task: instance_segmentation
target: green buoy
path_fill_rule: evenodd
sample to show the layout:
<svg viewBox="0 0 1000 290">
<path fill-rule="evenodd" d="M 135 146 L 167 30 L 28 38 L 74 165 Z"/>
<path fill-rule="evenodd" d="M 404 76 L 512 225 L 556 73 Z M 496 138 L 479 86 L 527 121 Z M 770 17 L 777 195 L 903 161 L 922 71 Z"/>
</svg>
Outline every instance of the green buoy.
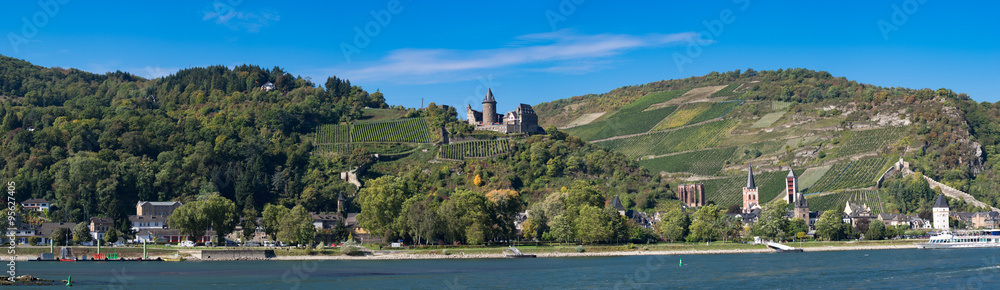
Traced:
<svg viewBox="0 0 1000 290">
<path fill-rule="evenodd" d="M 71 277 L 71 275 L 69 276 L 68 277 L 66 286 L 72 286 Z"/>
<path fill-rule="evenodd" d="M 682 259 L 679 259 L 679 266 L 683 266 Z"/>
</svg>

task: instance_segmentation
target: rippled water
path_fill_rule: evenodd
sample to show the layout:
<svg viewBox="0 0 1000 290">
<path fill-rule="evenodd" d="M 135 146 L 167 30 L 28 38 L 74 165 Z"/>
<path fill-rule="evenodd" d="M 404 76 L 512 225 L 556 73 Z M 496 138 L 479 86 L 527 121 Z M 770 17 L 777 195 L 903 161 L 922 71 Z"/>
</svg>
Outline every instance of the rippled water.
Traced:
<svg viewBox="0 0 1000 290">
<path fill-rule="evenodd" d="M 91 263 L 21 262 L 17 265 L 19 274 L 29 274 L 48 279 L 64 279 L 71 274 L 76 288 L 168 288 L 187 287 L 191 289 L 214 288 L 234 289 L 429 288 L 653 288 L 925 288 L 1000 288 L 1000 249 L 920 250 L 919 249 L 791 253 L 604 257 L 513 259 L 465 259 L 374 261 L 288 261 L 172 262 L 95 262 Z"/>
</svg>

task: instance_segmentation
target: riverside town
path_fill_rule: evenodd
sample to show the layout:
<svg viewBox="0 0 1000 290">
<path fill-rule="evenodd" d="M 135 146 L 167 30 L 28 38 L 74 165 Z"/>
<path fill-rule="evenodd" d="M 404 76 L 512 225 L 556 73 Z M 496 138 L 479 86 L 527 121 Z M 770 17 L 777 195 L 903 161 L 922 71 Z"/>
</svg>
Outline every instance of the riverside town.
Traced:
<svg viewBox="0 0 1000 290">
<path fill-rule="evenodd" d="M 438 3 L 393 0 L 289 5 L 264 1 L 211 0 L 174 3 L 57 1 L 8 3 L 0 13 L 7 41 L 0 43 L 0 176 L 7 188 L 6 218 L 7 276 L 0 285 L 170 289 L 187 288 L 314 289 L 349 288 L 547 288 L 817 288 L 989 288 L 1000 283 L 1000 93 L 997 89 L 1000 41 L 985 23 L 1000 4 L 979 2 L 975 10 L 951 3 L 906 0 L 865 3 L 723 1 L 719 3 L 628 3 L 577 0 Z"/>
</svg>

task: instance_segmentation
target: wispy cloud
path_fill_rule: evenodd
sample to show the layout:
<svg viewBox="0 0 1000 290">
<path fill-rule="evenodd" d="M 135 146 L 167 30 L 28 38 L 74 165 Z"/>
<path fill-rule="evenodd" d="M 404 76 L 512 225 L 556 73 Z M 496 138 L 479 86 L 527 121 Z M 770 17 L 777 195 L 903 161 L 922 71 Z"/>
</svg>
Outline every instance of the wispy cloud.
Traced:
<svg viewBox="0 0 1000 290">
<path fill-rule="evenodd" d="M 147 66 L 139 70 L 133 70 L 139 72 L 138 75 L 148 79 L 153 79 L 168 76 L 179 71 L 179 68 L 165 68 L 157 66 Z"/>
<path fill-rule="evenodd" d="M 233 30 L 250 32 L 251 33 L 258 33 L 260 29 L 280 20 L 280 15 L 276 12 L 268 10 L 246 11 L 238 9 L 238 4 L 235 6 L 219 1 L 215 1 L 209 11 L 203 11 L 203 21 L 214 20 L 216 24 L 225 26 Z M 240 3 L 243 1 L 239 1 L 235 3 Z"/>
<path fill-rule="evenodd" d="M 373 63 L 363 64 L 361 68 L 338 69 L 341 73 L 354 80 L 390 80 L 403 83 L 433 83 L 465 80 L 478 71 L 501 69 L 518 69 L 554 73 L 570 73 L 577 74 L 611 66 L 608 58 L 636 49 L 676 45 L 699 40 L 699 34 L 691 32 L 670 34 L 631 35 L 613 34 L 582 35 L 569 30 L 561 30 L 554 32 L 524 35 L 517 37 L 509 47 L 475 50 L 439 49 L 400 49 L 392 51 L 382 59 Z"/>
</svg>

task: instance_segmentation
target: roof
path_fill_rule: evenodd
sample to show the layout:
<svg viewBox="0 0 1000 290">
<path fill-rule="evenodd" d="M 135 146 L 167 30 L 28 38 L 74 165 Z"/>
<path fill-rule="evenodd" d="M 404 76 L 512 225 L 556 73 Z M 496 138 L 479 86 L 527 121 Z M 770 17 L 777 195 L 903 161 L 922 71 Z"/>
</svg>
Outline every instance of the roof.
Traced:
<svg viewBox="0 0 1000 290">
<path fill-rule="evenodd" d="M 129 215 L 129 220 L 134 223 L 139 222 L 149 222 L 166 221 L 166 217 L 164 216 L 147 216 Z"/>
<path fill-rule="evenodd" d="M 338 201 L 345 201 L 346 199 L 344 197 L 342 191 L 340 194 L 339 192 Z"/>
<path fill-rule="evenodd" d="M 790 168 L 788 175 L 785 177 L 789 178 L 793 178 L 796 177 L 793 170 L 791 169 Z"/>
<path fill-rule="evenodd" d="M 748 164 L 748 173 L 747 186 L 746 188 L 750 189 L 754 189 L 756 188 L 755 184 L 754 179 L 752 168 L 752 164 Z"/>
<path fill-rule="evenodd" d="M 29 203 L 49 203 L 47 200 L 43 199 L 38 199 L 32 198 L 34 199 L 29 199 L 22 202 L 21 202 L 22 204 Z"/>
<path fill-rule="evenodd" d="M 310 213 L 314 221 L 337 221 L 341 219 L 338 215 L 334 214 L 311 213 Z"/>
<path fill-rule="evenodd" d="M 72 231 L 76 224 L 72 223 L 64 222 L 53 222 L 51 223 L 43 223 L 39 229 L 36 233 L 43 236 L 48 237 L 58 228 L 64 228 L 68 229 Z"/>
<path fill-rule="evenodd" d="M 947 202 L 945 199 L 943 194 L 939 194 L 935 203 L 933 207 L 936 208 L 947 208 L 949 207 Z"/>
<path fill-rule="evenodd" d="M 143 203 L 147 203 L 151 205 L 158 206 L 171 206 L 175 204 L 181 204 L 182 206 L 182 203 L 176 201 L 166 202 L 145 201 L 144 201 L 139 201 L 137 205 L 142 205 Z"/>
<path fill-rule="evenodd" d="M 882 213 L 878 215 L 878 219 L 884 221 L 889 221 L 893 220 L 900 221 L 908 219 L 906 218 L 908 217 L 904 214 L 894 213 Z"/>
<path fill-rule="evenodd" d="M 522 115 L 535 115 L 535 113 L 530 105 L 521 103 L 516 110 L 516 112 Z"/>
<path fill-rule="evenodd" d="M 610 205 L 614 207 L 616 210 L 623 211 L 625 210 L 624 206 L 621 203 L 618 195 L 617 195 L 610 201 Z"/>
<path fill-rule="evenodd" d="M 797 192 L 794 196 L 794 207 L 797 208 L 808 208 L 808 202 L 807 200 L 801 192 Z"/>
<path fill-rule="evenodd" d="M 357 218 L 358 213 L 349 213 L 348 212 L 347 217 L 345 220 L 345 226 L 349 226 L 347 227 L 358 225 Z"/>
<path fill-rule="evenodd" d="M 141 229 L 135 234 L 137 237 L 142 236 L 144 237 L 148 235 L 159 236 L 180 236 L 182 235 L 179 229 L 162 229 L 157 228 L 153 229 Z M 205 232 L 205 236 L 215 236 L 216 232 L 213 230 L 208 230 Z"/>
<path fill-rule="evenodd" d="M 91 220 L 89 221 L 96 223 L 113 223 L 113 221 L 111 218 L 103 217 L 93 217 L 89 219 Z"/>
<path fill-rule="evenodd" d="M 491 88 L 488 88 L 488 91 L 485 97 L 484 98 L 483 103 L 491 103 L 496 104 L 496 103 L 495 99 L 491 90 Z"/>
</svg>

